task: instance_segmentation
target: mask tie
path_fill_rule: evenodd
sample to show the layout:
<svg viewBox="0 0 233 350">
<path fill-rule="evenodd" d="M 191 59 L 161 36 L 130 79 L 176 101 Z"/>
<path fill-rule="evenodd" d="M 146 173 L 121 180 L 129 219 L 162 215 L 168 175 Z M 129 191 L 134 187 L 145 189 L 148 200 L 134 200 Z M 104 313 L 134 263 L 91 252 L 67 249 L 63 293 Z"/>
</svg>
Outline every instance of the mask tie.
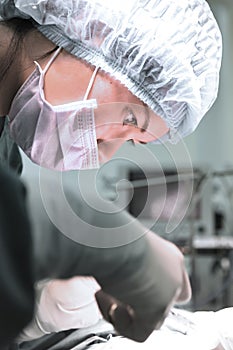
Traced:
<svg viewBox="0 0 233 350">
<path fill-rule="evenodd" d="M 61 51 L 63 49 L 60 47 L 59 46 L 52 56 L 46 65 L 43 71 L 43 75 L 45 75 L 52 63 L 56 58 Z"/>
<path fill-rule="evenodd" d="M 96 67 L 93 73 L 92 74 L 91 78 L 90 80 L 85 94 L 83 100 L 86 101 L 89 95 L 91 89 L 93 85 L 96 75 L 98 71 L 99 67 Z"/>
</svg>

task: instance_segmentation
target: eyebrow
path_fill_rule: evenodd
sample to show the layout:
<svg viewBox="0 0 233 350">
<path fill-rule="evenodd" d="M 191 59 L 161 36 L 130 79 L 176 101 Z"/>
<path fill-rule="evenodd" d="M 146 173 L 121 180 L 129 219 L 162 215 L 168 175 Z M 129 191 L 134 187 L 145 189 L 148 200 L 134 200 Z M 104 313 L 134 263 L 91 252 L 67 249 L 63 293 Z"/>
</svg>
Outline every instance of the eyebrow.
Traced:
<svg viewBox="0 0 233 350">
<path fill-rule="evenodd" d="M 148 109 L 148 107 L 147 106 L 143 106 L 144 108 L 145 116 L 145 120 L 140 130 L 143 134 L 147 129 L 149 125 L 150 119 L 150 115 Z"/>
</svg>

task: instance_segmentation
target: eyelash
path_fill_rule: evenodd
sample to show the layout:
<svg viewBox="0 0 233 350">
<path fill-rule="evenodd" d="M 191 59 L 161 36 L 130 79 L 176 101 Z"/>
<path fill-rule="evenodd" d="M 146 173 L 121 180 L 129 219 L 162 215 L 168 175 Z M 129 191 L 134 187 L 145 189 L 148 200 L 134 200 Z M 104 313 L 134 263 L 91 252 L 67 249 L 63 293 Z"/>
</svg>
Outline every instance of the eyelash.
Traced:
<svg viewBox="0 0 233 350">
<path fill-rule="evenodd" d="M 127 114 L 125 118 L 124 117 L 123 125 L 129 125 L 138 126 L 137 119 L 132 111 L 133 110 L 127 109 L 126 112 Z M 128 119 L 130 120 L 127 120 Z"/>
</svg>

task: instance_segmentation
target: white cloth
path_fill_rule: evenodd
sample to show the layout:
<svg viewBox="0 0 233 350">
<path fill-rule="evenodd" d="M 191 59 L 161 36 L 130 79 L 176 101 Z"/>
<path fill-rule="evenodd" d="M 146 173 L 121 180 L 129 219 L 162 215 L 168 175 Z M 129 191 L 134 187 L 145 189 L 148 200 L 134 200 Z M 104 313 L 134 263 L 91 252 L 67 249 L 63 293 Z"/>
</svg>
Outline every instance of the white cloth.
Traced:
<svg viewBox="0 0 233 350">
<path fill-rule="evenodd" d="M 52 332 L 56 332 L 64 330 L 88 327 L 97 323 L 102 317 L 95 299 L 95 293 L 101 288 L 93 277 L 87 277 L 79 276 L 66 280 L 52 280 L 39 282 L 36 287 L 36 303 L 35 316 L 33 320 L 22 333 L 19 338 L 18 342 L 31 340 Z"/>
<path fill-rule="evenodd" d="M 216 312 L 208 311 L 190 312 L 183 310 L 174 310 L 169 314 L 160 330 L 154 331 L 148 339 L 143 343 L 138 343 L 128 339 L 120 337 L 113 337 L 107 343 L 93 345 L 89 350 L 117 350 L 121 349 L 134 350 L 212 350 L 233 350 L 233 306 Z"/>
<path fill-rule="evenodd" d="M 221 342 L 224 347 L 225 350 L 233 350 L 233 307 L 229 307 L 229 308 L 222 309 L 215 313 L 215 321 L 217 325 L 219 331 L 220 337 Z"/>
<path fill-rule="evenodd" d="M 130 350 L 162 350 L 166 349 L 193 350 L 212 350 L 216 349 L 233 350 L 233 329 L 232 325 L 233 317 L 233 308 L 229 307 L 216 312 L 210 311 L 200 311 L 192 313 L 188 311 L 177 309 L 172 309 L 160 330 L 154 331 L 148 339 L 143 343 L 138 343 L 123 337 L 114 337 L 105 343 L 98 344 L 91 346 L 91 350 L 119 350 L 119 348 Z M 30 340 L 51 332 L 56 332 L 69 329 L 89 327 L 97 323 L 102 317 L 95 300 L 94 293 L 101 288 L 93 277 L 83 277 L 79 276 L 66 280 L 58 280 L 42 281 L 37 284 L 37 305 L 35 317 L 33 321 L 23 332 L 20 337 L 20 341 Z"/>
</svg>

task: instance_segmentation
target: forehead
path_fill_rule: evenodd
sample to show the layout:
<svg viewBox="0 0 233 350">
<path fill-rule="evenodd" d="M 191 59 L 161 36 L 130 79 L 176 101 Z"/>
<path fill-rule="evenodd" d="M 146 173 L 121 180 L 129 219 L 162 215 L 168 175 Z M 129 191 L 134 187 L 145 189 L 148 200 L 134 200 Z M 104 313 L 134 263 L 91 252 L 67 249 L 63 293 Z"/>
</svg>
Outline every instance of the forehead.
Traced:
<svg viewBox="0 0 233 350">
<path fill-rule="evenodd" d="M 80 100 L 84 97 L 95 67 L 62 50 L 51 65 L 45 76 L 45 93 L 50 103 L 53 100 L 57 100 L 61 103 Z M 106 73 L 100 68 L 98 71 L 89 94 L 88 98 L 96 98 L 99 104 L 115 102 L 126 102 L 141 105 L 145 105 L 142 101 L 134 95 L 120 82 Z M 44 61 L 42 67 L 47 63 Z"/>
<path fill-rule="evenodd" d="M 112 77 L 108 74 L 101 70 L 99 70 L 92 88 L 92 95 L 96 97 L 100 103 L 117 102 L 123 102 L 135 104 L 145 106 L 144 102 L 143 102 L 138 98 L 125 86 L 118 80 Z"/>
</svg>

